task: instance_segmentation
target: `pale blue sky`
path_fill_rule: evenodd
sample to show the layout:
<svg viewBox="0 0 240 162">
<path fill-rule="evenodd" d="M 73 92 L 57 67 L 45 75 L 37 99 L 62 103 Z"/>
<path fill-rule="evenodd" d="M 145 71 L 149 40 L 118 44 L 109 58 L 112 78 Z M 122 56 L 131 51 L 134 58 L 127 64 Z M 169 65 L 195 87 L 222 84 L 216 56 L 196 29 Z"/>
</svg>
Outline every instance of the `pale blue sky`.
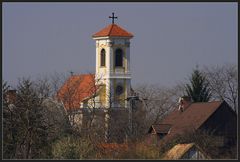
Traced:
<svg viewBox="0 0 240 162">
<path fill-rule="evenodd" d="M 204 66 L 219 65 L 227 63 L 237 63 L 237 3 L 130 3 L 24 3 L 3 3 L 3 79 L 6 80 L 11 84 L 16 84 L 19 77 L 28 76 L 34 78 L 38 75 L 50 74 L 54 72 L 65 72 L 74 71 L 74 73 L 82 73 L 95 72 L 95 43 L 91 36 L 96 32 L 108 25 L 112 22 L 108 17 L 114 11 L 117 17 L 116 24 L 133 33 L 134 37 L 131 41 L 131 62 L 132 82 L 133 86 L 139 83 L 159 84 L 165 86 L 171 86 L 180 81 L 186 81 L 197 63 L 200 67 Z"/>
</svg>

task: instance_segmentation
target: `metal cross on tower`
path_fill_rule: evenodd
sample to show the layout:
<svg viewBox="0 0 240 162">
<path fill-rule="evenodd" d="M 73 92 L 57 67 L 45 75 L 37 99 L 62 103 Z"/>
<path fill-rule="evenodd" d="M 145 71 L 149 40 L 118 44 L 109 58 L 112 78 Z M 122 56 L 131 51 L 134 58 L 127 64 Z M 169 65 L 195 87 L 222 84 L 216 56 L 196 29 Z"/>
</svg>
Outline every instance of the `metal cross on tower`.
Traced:
<svg viewBox="0 0 240 162">
<path fill-rule="evenodd" d="M 114 17 L 114 12 L 111 14 L 113 15 L 108 17 L 111 18 L 112 18 L 112 24 L 114 24 L 114 19 L 117 19 L 119 17 Z"/>
</svg>

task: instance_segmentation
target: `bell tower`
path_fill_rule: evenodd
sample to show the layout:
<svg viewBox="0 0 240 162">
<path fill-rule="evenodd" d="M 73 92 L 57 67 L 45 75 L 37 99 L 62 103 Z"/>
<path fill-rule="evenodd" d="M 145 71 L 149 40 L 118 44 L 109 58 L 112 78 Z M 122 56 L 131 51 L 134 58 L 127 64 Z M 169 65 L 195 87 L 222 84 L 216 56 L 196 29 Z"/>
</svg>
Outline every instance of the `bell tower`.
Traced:
<svg viewBox="0 0 240 162">
<path fill-rule="evenodd" d="M 130 94 L 131 83 L 130 62 L 130 40 L 134 35 L 114 23 L 114 19 L 118 19 L 114 15 L 114 13 L 111 14 L 113 15 L 108 17 L 112 19 L 112 24 L 109 25 L 93 35 L 92 37 L 96 42 L 96 72 L 95 76 L 96 82 L 101 88 L 100 97 L 100 101 L 102 105 L 108 108 L 110 107 L 117 108 L 117 107 L 126 108 L 127 106 L 127 101 L 125 100 Z"/>
</svg>

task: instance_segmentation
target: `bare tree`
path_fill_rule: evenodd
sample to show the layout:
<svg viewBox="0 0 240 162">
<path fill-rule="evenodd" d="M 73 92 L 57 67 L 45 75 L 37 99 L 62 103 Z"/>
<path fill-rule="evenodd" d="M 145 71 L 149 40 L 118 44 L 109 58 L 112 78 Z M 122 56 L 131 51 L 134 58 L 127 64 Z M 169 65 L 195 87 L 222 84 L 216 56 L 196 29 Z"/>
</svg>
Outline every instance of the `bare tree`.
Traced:
<svg viewBox="0 0 240 162">
<path fill-rule="evenodd" d="M 107 83 L 102 82 L 102 76 L 92 75 L 91 76 L 93 81 L 89 90 L 90 95 L 91 94 L 87 100 L 88 104 L 88 109 L 89 115 L 88 122 L 86 127 L 85 132 L 86 133 L 92 137 L 92 141 L 96 144 L 100 144 L 99 142 L 104 138 L 106 143 L 107 142 L 117 141 L 122 138 L 122 133 L 123 135 L 125 131 L 123 127 L 123 126 L 126 121 L 124 117 L 124 109 L 119 107 L 115 109 L 112 104 L 115 103 L 117 99 L 113 97 L 112 93 L 113 93 L 110 83 L 105 84 Z M 118 111 L 118 113 L 115 112 Z M 119 117 L 121 116 L 122 118 Z"/>
<path fill-rule="evenodd" d="M 45 146 L 48 146 L 47 136 L 48 130 L 48 124 L 43 122 L 42 106 L 41 106 L 43 99 L 38 97 L 40 96 L 35 89 L 32 82 L 28 79 L 23 78 L 23 79 L 19 81 L 19 84 L 17 88 L 17 95 L 16 102 L 13 107 L 12 112 L 15 114 L 14 119 L 15 120 L 11 122 L 16 122 L 15 129 L 16 139 L 15 143 L 16 147 L 14 158 L 28 159 L 35 158 L 39 158 L 39 156 L 43 154 Z"/>
<path fill-rule="evenodd" d="M 60 88 L 64 83 L 70 76 L 68 73 L 61 73 L 55 72 L 46 77 L 49 79 L 49 80 L 51 87 L 52 90 L 50 91 L 52 92 L 51 95 L 53 97 L 55 97 Z"/>
<path fill-rule="evenodd" d="M 16 115 L 17 115 L 14 110 L 14 106 L 10 103 L 9 104 L 8 94 L 10 87 L 7 82 L 3 81 L 2 82 L 2 116 L 2 125 L 3 131 L 2 129 L 3 141 L 3 150 L 2 150 L 4 160 L 5 159 L 10 159 L 14 158 L 14 154 L 16 149 L 16 135 L 15 131 L 17 123 L 15 123 L 16 121 Z"/>
<path fill-rule="evenodd" d="M 99 95 L 104 85 L 101 82 L 101 78 L 91 73 L 83 74 L 86 76 L 80 75 L 73 75 L 66 79 L 65 83 L 61 86 L 57 92 L 57 96 L 58 100 L 64 104 L 66 110 L 73 129 L 75 133 L 82 136 L 86 136 L 92 139 L 93 142 L 99 141 L 101 140 L 95 140 L 100 138 L 104 131 L 104 122 L 100 120 L 104 120 L 104 113 L 103 109 L 106 106 L 101 104 Z M 56 75 L 58 79 L 63 80 L 57 75 Z M 84 79 L 85 76 L 88 79 Z M 83 83 L 83 86 L 79 85 Z"/>
<path fill-rule="evenodd" d="M 90 73 L 89 75 L 91 79 L 90 78 L 89 88 L 88 92 L 90 96 L 89 96 L 87 100 L 88 104 L 87 108 L 89 108 L 90 113 L 90 117 L 87 128 L 90 129 L 88 128 L 92 127 L 93 122 L 96 117 L 96 109 L 97 109 L 103 106 L 102 104 L 101 106 L 101 102 L 99 98 L 98 97 L 102 87 L 105 85 L 101 84 L 101 77 Z"/>
<path fill-rule="evenodd" d="M 66 78 L 64 75 L 62 79 L 61 76 L 55 75 L 55 77 L 51 79 L 54 86 L 54 81 L 56 81 L 59 83 L 55 78 L 58 78 L 58 80 L 63 80 L 65 79 L 65 82 L 56 92 L 55 94 L 57 98 L 58 101 L 64 105 L 65 109 L 68 114 L 69 119 L 71 123 L 72 126 L 76 125 L 75 120 L 76 110 L 80 108 L 79 97 L 84 90 L 83 89 L 79 89 L 79 86 L 83 80 L 83 77 L 80 75 L 76 75 L 72 76 L 67 79 L 64 78 Z M 53 86 L 54 89 L 57 87 Z"/>
<path fill-rule="evenodd" d="M 148 121 L 146 121 L 147 125 L 147 128 L 149 128 L 151 124 L 158 122 L 161 118 L 169 112 L 175 107 L 177 103 L 177 99 L 182 95 L 184 91 L 184 87 L 183 84 L 179 84 L 173 88 L 161 87 L 157 85 L 148 85 L 144 84 L 146 85 L 140 85 L 136 86 L 135 90 L 139 96 L 145 100 L 147 117 Z"/>
<path fill-rule="evenodd" d="M 235 112 L 237 112 L 238 108 L 237 106 L 238 104 L 237 100 L 238 98 L 238 81 L 237 70 L 237 66 L 233 64 L 226 64 L 222 66 L 218 66 L 204 67 L 203 71 L 206 76 L 206 78 L 208 81 L 211 88 L 211 90 L 213 94 L 213 98 L 216 99 L 224 100 L 232 107 Z"/>
<path fill-rule="evenodd" d="M 4 128 L 3 132 L 4 138 L 4 150 L 5 154 L 4 158 L 17 159 L 26 159 L 45 158 L 49 158 L 51 151 L 51 142 L 63 134 L 69 127 L 65 112 L 63 106 L 50 98 L 50 93 L 51 87 L 49 86 L 47 78 L 34 81 L 29 80 L 31 79 L 21 78 L 17 86 L 14 101 L 9 102 L 7 97 L 7 91 L 6 84 L 3 84 L 4 94 L 3 126 Z"/>
</svg>

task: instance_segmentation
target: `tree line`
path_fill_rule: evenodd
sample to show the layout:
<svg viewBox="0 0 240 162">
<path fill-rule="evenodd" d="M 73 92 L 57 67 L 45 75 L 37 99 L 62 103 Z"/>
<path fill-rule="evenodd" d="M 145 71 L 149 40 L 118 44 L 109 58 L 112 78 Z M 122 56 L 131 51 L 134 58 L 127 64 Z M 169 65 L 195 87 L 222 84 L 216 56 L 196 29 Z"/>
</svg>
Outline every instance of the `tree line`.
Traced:
<svg viewBox="0 0 240 162">
<path fill-rule="evenodd" d="M 223 66 L 204 67 L 203 69 L 195 68 L 192 74 L 187 81 L 182 82 L 173 87 L 163 87 L 156 85 L 143 84 L 134 86 L 133 88 L 137 96 L 141 98 L 141 103 L 137 102 L 134 104 L 135 110 L 144 109 L 144 111 L 135 112 L 133 128 L 134 137 L 127 141 L 127 146 L 132 149 L 120 149 L 118 153 L 112 154 L 106 153 L 106 150 L 99 146 L 103 143 L 99 137 L 99 133 L 103 128 L 98 128 L 91 123 L 84 132 L 79 128 L 73 126 L 72 121 L 75 116 L 64 109 L 64 106 L 55 99 L 56 93 L 70 75 L 54 73 L 52 76 L 41 77 L 34 80 L 28 78 L 23 78 L 19 80 L 18 84 L 15 88 L 17 93 L 14 104 L 9 101 L 8 97 L 8 93 L 11 88 L 5 81 L 2 82 L 3 102 L 2 101 L 3 109 L 3 159 L 84 159 L 119 158 L 161 158 L 161 153 L 158 147 L 152 146 L 145 146 L 142 142 L 149 128 L 152 124 L 156 123 L 176 106 L 179 97 L 185 95 L 191 96 L 193 102 L 202 102 L 214 100 L 225 100 L 233 109 L 237 113 L 238 108 L 237 97 L 238 92 L 237 75 L 237 65 L 227 64 Z M 140 117 L 144 114 L 146 116 L 143 121 Z M 68 97 L 71 97 L 71 91 L 69 91 Z M 95 119 L 93 115 L 91 122 Z M 95 112 L 95 109 L 90 110 Z"/>
</svg>

